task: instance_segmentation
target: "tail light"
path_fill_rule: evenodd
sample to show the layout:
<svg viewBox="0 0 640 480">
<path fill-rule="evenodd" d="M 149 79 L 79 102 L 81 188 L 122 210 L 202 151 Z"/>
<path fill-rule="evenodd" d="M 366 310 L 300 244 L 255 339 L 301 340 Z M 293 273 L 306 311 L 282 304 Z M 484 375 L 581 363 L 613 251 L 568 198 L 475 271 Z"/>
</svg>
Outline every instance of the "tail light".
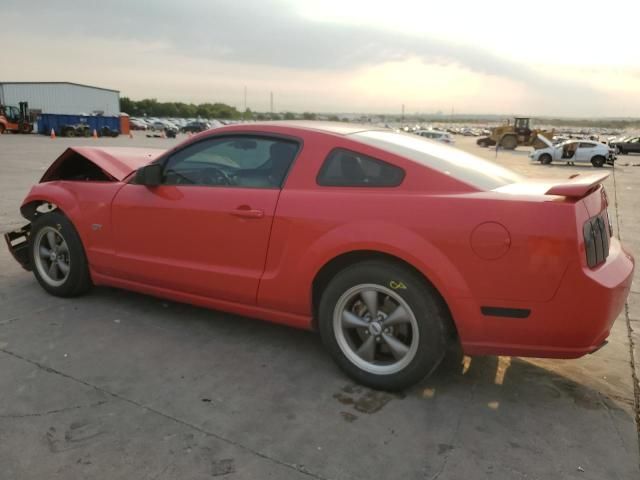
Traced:
<svg viewBox="0 0 640 480">
<path fill-rule="evenodd" d="M 591 269 L 605 262 L 609 254 L 610 238 L 612 234 L 611 227 L 606 208 L 601 213 L 585 222 L 583 229 L 587 264 Z"/>
</svg>

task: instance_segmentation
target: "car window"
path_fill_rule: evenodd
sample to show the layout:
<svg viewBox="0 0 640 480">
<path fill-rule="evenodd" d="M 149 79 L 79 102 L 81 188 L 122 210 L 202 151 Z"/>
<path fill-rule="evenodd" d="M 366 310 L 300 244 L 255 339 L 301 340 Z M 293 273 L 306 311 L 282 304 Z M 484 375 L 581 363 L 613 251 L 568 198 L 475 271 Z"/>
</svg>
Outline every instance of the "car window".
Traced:
<svg viewBox="0 0 640 480">
<path fill-rule="evenodd" d="M 582 142 L 579 144 L 579 148 L 591 148 L 595 147 L 595 144 L 584 142 Z"/>
<path fill-rule="evenodd" d="M 300 147 L 296 142 L 275 138 L 247 136 L 243 135 L 208 139 L 188 146 L 172 155 L 164 166 L 163 183 L 169 185 L 195 185 L 239 187 L 280 188 Z"/>
<path fill-rule="evenodd" d="M 494 163 L 473 155 L 436 142 L 429 142 L 417 136 L 382 130 L 373 130 L 355 133 L 350 136 L 361 142 L 390 152 L 427 167 L 437 170 L 476 187 L 489 190 L 513 183 L 521 181 L 522 177 L 511 171 Z"/>
<path fill-rule="evenodd" d="M 351 151 L 340 149 L 335 149 L 326 158 L 318 174 L 317 183 L 322 186 L 361 187 L 394 187 L 400 185 L 404 177 L 405 173 L 403 169 L 380 160 Z"/>
</svg>

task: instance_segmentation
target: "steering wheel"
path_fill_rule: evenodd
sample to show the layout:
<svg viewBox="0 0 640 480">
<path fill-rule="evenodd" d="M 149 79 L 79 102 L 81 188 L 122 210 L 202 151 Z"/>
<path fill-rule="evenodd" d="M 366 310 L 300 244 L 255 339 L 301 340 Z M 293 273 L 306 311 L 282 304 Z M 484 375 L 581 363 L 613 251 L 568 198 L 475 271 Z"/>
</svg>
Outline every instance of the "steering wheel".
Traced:
<svg viewBox="0 0 640 480">
<path fill-rule="evenodd" d="M 232 182 L 229 176 L 222 170 L 218 168 L 214 167 L 208 167 L 200 171 L 199 176 L 199 182 L 197 183 L 208 185 L 232 185 Z"/>
</svg>

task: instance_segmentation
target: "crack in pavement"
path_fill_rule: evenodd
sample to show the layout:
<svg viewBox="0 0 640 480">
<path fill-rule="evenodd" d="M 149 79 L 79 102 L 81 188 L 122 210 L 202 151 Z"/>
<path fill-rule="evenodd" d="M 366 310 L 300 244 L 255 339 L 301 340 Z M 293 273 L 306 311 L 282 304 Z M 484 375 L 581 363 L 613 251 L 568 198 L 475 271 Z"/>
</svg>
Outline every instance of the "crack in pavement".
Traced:
<svg viewBox="0 0 640 480">
<path fill-rule="evenodd" d="M 70 407 L 66 407 L 43 412 L 37 412 L 22 414 L 0 414 L 0 418 L 7 418 L 14 419 L 32 417 L 38 417 L 45 416 L 53 414 L 61 413 L 74 410 L 88 408 L 93 408 L 107 403 L 107 401 L 99 401 L 94 403 L 86 405 L 77 405 Z"/>
<path fill-rule="evenodd" d="M 429 480 L 437 480 L 442 474 L 446 468 L 449 460 L 454 451 L 457 440 L 462 422 L 462 419 L 465 413 L 465 409 L 462 409 L 458 418 L 453 432 L 450 441 L 449 440 L 450 445 L 454 446 L 446 455 L 441 466 L 438 470 Z M 471 386 L 470 393 L 469 403 L 473 403 L 473 399 L 475 398 L 475 391 L 477 384 L 476 382 Z"/>
<path fill-rule="evenodd" d="M 278 465 L 295 471 L 318 480 L 328 480 L 330 479 L 307 469 L 304 465 L 286 462 L 254 449 L 239 442 L 210 431 L 181 419 L 123 396 L 111 391 L 47 366 L 1 347 L 0 352 L 1 352 L 28 363 L 42 370 L 65 378 L 110 396 L 121 401 L 137 407 L 192 429 L 203 434 L 214 438 L 223 442 L 241 449 L 263 459 Z"/>
<path fill-rule="evenodd" d="M 624 310 L 625 321 L 627 328 L 627 335 L 629 343 L 630 359 L 631 373 L 633 386 L 636 428 L 638 433 L 638 448 L 640 453 L 640 385 L 638 375 L 636 368 L 635 349 L 633 334 L 634 331 L 631 325 L 631 321 L 629 311 L 629 304 L 628 299 L 625 303 Z M 618 193 L 615 168 L 613 169 L 614 199 L 616 227 L 620 240 L 622 240 L 622 234 L 620 228 L 620 219 L 618 199 Z"/>
<path fill-rule="evenodd" d="M 10 324 L 21 319 L 21 317 L 14 317 L 9 319 L 0 321 L 0 326 L 2 326 Z"/>
</svg>

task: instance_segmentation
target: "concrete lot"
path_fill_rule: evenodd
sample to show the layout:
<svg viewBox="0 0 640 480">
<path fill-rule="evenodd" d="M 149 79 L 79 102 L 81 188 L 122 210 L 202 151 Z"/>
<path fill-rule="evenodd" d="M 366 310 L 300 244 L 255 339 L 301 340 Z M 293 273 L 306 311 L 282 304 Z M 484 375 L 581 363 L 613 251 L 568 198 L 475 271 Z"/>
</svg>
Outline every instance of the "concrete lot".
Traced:
<svg viewBox="0 0 640 480">
<path fill-rule="evenodd" d="M 354 385 L 334 365 L 314 334 L 108 288 L 97 288 L 84 297 L 68 300 L 48 296 L 12 259 L 5 248 L 0 248 L 0 479 L 193 479 L 228 478 L 447 479 L 640 479 L 638 433 L 634 406 L 633 360 L 630 338 L 635 338 L 635 359 L 640 359 L 640 279 L 637 275 L 627 310 L 616 321 L 608 347 L 579 360 L 564 361 L 486 357 L 466 358 L 463 366 L 450 359 L 433 376 L 400 396 L 376 392 Z M 30 185 L 37 181 L 51 161 L 70 144 L 170 147 L 177 140 L 144 138 L 140 133 L 136 138 L 52 140 L 45 137 L 5 135 L 0 138 L 0 230 L 8 230 L 23 224 L 18 208 Z M 607 181 L 614 223 L 626 245 L 640 255 L 640 166 L 640 156 L 622 156 L 614 176 Z M 497 161 L 530 176 L 566 176 L 594 168 L 530 165 L 527 148 L 511 153 L 500 152 Z M 457 137 L 459 147 L 493 159 L 496 151 L 477 148 L 473 138 Z"/>
</svg>

